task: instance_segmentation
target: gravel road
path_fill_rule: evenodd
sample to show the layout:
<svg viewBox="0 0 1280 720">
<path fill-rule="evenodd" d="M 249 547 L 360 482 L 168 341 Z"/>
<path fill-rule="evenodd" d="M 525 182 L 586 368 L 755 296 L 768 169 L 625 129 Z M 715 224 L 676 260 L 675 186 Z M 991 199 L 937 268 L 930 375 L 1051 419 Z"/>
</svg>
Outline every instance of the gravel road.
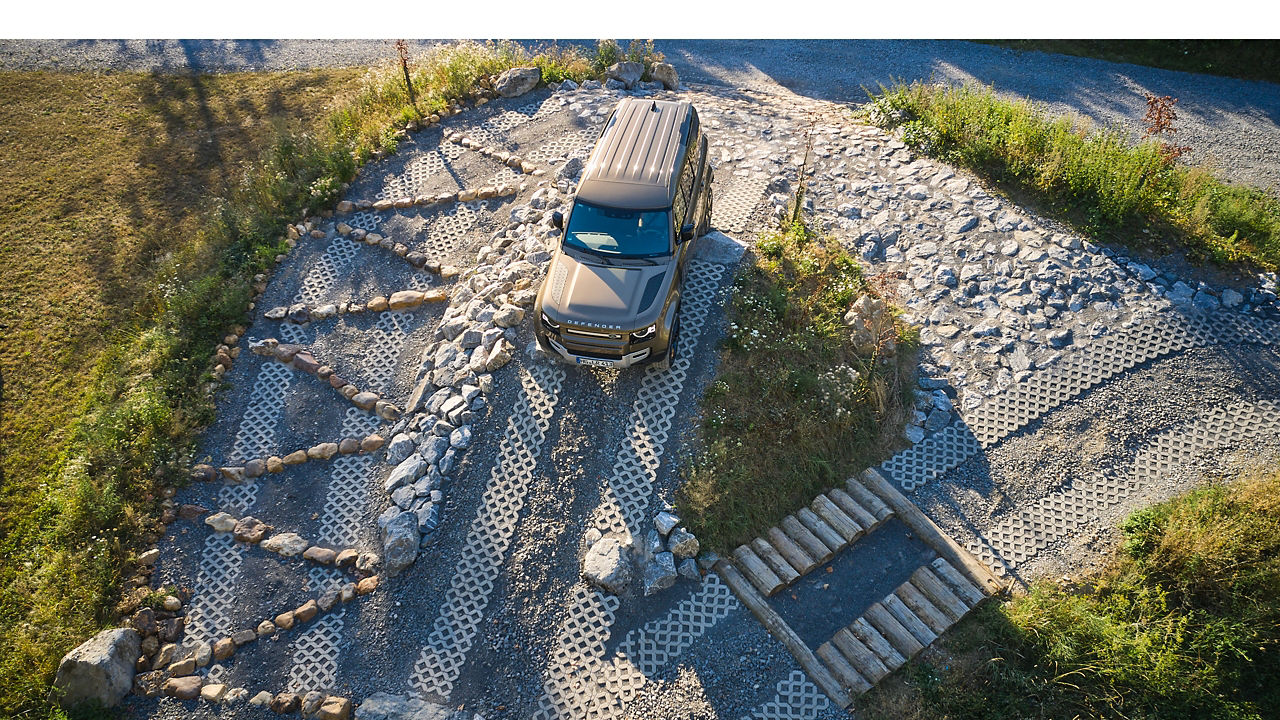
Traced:
<svg viewBox="0 0 1280 720">
<path fill-rule="evenodd" d="M 1280 88 L 1276 84 L 1186 73 L 1063 55 L 1018 51 L 961 41 L 899 40 L 805 40 L 791 41 L 727 40 L 675 40 L 656 43 L 685 80 L 730 86 L 781 85 L 801 95 L 839 102 L 863 102 L 865 89 L 896 80 L 976 81 L 1041 102 L 1055 112 L 1077 112 L 1101 125 L 1123 125 L 1137 137 L 1146 108 L 1145 93 L 1178 97 L 1178 142 L 1192 146 L 1189 161 L 1216 169 L 1224 178 L 1275 190 L 1280 187 L 1280 161 L 1273 149 L 1280 146 Z M 144 70 L 281 70 L 370 63 L 389 57 L 393 52 L 388 40 L 120 40 L 46 41 L 0 40 L 0 67 L 7 69 Z M 422 49 L 439 41 L 415 41 Z"/>
</svg>

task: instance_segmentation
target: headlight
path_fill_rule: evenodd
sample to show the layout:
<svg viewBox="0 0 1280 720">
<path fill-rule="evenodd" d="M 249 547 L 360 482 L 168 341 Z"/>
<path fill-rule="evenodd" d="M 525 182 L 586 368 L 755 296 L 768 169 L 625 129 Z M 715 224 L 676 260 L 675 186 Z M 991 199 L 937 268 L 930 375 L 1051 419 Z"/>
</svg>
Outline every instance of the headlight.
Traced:
<svg viewBox="0 0 1280 720">
<path fill-rule="evenodd" d="M 655 334 L 657 326 L 656 323 L 640 330 L 630 333 L 630 337 L 633 342 L 646 340 L 650 338 Z"/>
<path fill-rule="evenodd" d="M 552 330 L 558 331 L 560 326 L 559 324 L 551 320 L 545 312 L 542 312 L 540 316 L 543 325 Z"/>
</svg>

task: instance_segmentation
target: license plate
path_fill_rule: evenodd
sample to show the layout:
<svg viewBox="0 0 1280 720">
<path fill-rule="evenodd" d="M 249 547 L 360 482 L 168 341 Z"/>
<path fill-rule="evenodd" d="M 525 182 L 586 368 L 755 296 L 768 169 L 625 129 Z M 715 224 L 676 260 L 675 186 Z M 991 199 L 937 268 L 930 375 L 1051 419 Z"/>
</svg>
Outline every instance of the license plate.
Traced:
<svg viewBox="0 0 1280 720">
<path fill-rule="evenodd" d="M 613 367 L 615 362 L 607 360 L 583 357 L 577 358 L 579 364 L 586 365 L 608 367 Z"/>
</svg>

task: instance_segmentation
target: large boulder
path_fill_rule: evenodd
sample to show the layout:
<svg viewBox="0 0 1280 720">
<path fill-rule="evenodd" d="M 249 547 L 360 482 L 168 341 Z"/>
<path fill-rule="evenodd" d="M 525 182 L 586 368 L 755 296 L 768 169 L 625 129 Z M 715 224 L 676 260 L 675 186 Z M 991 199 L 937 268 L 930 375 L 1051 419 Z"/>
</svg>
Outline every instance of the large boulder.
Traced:
<svg viewBox="0 0 1280 720">
<path fill-rule="evenodd" d="M 454 720 L 458 718 L 469 720 L 471 714 L 461 711 L 457 711 L 450 707 L 438 705 L 410 696 L 391 695 L 383 692 L 377 692 L 365 699 L 355 711 L 355 720 Z"/>
<path fill-rule="evenodd" d="M 106 707 L 115 707 L 133 686 L 135 663 L 141 652 L 141 636 L 132 628 L 117 628 L 102 631 L 69 653 L 61 660 L 54 683 L 60 704 L 67 709 L 94 702 Z"/>
<path fill-rule="evenodd" d="M 623 83 L 627 89 L 631 89 L 640 79 L 644 71 L 644 67 L 642 63 L 633 61 L 624 61 L 613 64 L 607 69 L 605 74 L 607 79 L 614 79 Z"/>
<path fill-rule="evenodd" d="M 592 545 L 583 561 L 583 576 L 589 582 L 609 592 L 620 594 L 631 580 L 630 565 L 626 557 L 626 548 L 615 538 L 602 538 Z"/>
<path fill-rule="evenodd" d="M 651 74 L 654 81 L 661 82 L 666 89 L 671 90 L 677 90 L 679 86 L 679 80 L 677 71 L 670 63 L 655 63 L 651 70 Z"/>
<path fill-rule="evenodd" d="M 416 560 L 420 539 L 417 514 L 406 510 L 393 518 L 387 523 L 384 533 L 383 558 L 388 576 L 395 576 L 408 567 Z"/>
<path fill-rule="evenodd" d="M 494 90 L 503 97 L 515 97 L 526 93 L 535 88 L 541 79 L 541 70 L 537 67 L 518 67 L 509 69 L 500 74 L 494 84 Z"/>
</svg>

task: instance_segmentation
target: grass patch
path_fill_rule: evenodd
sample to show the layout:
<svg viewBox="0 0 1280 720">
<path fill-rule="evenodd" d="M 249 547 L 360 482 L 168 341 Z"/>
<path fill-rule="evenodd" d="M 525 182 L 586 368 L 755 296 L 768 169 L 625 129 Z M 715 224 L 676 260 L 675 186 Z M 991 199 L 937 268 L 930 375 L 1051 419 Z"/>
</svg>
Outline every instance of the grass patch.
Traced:
<svg viewBox="0 0 1280 720">
<path fill-rule="evenodd" d="M 1183 40 L 1171 39 L 1072 40 L 999 40 L 982 42 L 1024 51 L 1038 51 L 1088 57 L 1115 62 L 1123 62 L 1180 71 L 1211 74 L 1247 80 L 1260 80 L 1280 84 L 1280 43 L 1273 40 Z"/>
<path fill-rule="evenodd" d="M 858 347 L 843 319 L 856 299 L 875 292 L 857 263 L 834 239 L 815 236 L 800 221 L 761 237 L 734 283 L 719 373 L 703 396 L 701 431 L 703 453 L 687 470 L 678 498 L 681 515 L 704 543 L 723 551 L 746 541 L 819 493 L 886 455 L 899 434 L 911 394 L 917 340 L 914 331 L 890 313 L 869 347 Z"/>
<path fill-rule="evenodd" d="M 1270 270 L 1280 267 L 1280 199 L 1255 188 L 1224 183 L 1203 169 L 1180 165 L 1163 143 L 1150 140 L 1133 145 L 1119 129 L 1093 129 L 1084 119 L 1074 116 L 1051 117 L 1027 100 L 1001 99 L 991 88 L 944 87 L 917 82 L 909 85 L 899 84 L 874 95 L 869 112 L 871 121 L 885 128 L 901 127 L 903 141 L 918 151 L 973 170 L 1000 187 L 1027 196 L 1090 235 L 1130 245 L 1165 251 L 1180 247 L 1192 260 L 1244 264 Z M 1166 246 L 1153 246 L 1158 238 L 1169 238 Z"/>
<path fill-rule="evenodd" d="M 330 207 L 361 164 L 395 149 L 406 129 L 478 95 L 492 75 L 514 65 L 536 64 L 557 80 L 594 78 L 593 51 L 577 47 L 525 49 L 515 43 L 461 43 L 432 49 L 409 63 L 416 102 L 411 102 L 398 61 L 365 70 L 189 75 L 0 72 L 0 141 L 8 161 L 0 166 L 0 213 L 6 232 L 0 243 L 0 322 L 7 339 L 0 347 L 0 485 L 0 717 L 33 718 L 59 714 L 45 700 L 59 657 L 99 629 L 114 624 L 122 590 L 136 579 L 130 558 L 157 538 L 160 492 L 184 481 L 197 431 L 215 416 L 208 369 L 215 346 L 231 327 L 245 322 L 253 274 L 268 271 L 285 244 L 284 225 Z M 649 64 L 662 58 L 642 43 L 636 48 Z"/>
<path fill-rule="evenodd" d="M 1232 484 L 1193 491 L 1174 500 L 1133 514 L 1123 525 L 1124 541 L 1107 568 L 1085 587 L 1069 588 L 1039 583 L 1026 595 L 1001 605 L 993 603 L 958 625 L 946 640 L 953 660 L 947 669 L 916 661 L 902 675 L 866 696 L 867 718 L 1071 718 L 1078 717 L 1263 719 L 1280 714 L 1280 594 L 1280 470 L 1250 474 Z"/>
</svg>

